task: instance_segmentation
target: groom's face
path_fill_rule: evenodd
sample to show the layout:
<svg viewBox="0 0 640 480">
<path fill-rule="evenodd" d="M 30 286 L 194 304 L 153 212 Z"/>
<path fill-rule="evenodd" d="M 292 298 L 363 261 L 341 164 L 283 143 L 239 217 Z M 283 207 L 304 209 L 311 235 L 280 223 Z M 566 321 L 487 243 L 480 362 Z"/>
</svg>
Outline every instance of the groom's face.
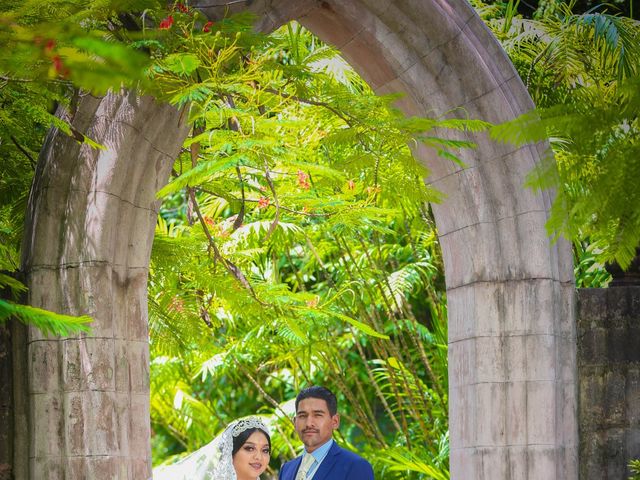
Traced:
<svg viewBox="0 0 640 480">
<path fill-rule="evenodd" d="M 316 398 L 307 398 L 299 402 L 295 418 L 295 429 L 305 446 L 306 452 L 312 452 L 319 447 L 331 439 L 333 431 L 339 427 L 339 414 L 331 416 L 325 400 Z"/>
</svg>

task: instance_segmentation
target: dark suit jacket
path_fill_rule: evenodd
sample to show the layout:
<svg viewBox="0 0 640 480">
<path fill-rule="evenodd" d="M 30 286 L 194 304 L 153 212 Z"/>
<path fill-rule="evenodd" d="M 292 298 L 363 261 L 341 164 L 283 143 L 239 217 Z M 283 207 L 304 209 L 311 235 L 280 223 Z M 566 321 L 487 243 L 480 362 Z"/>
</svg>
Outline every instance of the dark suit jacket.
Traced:
<svg viewBox="0 0 640 480">
<path fill-rule="evenodd" d="M 327 455 L 321 463 L 313 477 L 313 480 L 374 480 L 372 467 L 366 460 L 354 453 L 340 447 L 334 442 Z M 280 473 L 279 480 L 294 480 L 302 460 L 302 456 L 283 464 Z"/>
</svg>

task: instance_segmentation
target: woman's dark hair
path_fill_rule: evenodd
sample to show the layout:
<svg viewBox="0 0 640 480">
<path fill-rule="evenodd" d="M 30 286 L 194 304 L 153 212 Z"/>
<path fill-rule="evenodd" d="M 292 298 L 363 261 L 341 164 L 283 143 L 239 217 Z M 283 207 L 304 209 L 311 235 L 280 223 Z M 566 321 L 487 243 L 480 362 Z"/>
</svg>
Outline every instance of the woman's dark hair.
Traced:
<svg viewBox="0 0 640 480">
<path fill-rule="evenodd" d="M 330 415 L 333 416 L 337 414 L 337 399 L 334 393 L 326 387 L 320 386 L 311 386 L 300 391 L 296 398 L 295 405 L 296 411 L 297 413 L 298 406 L 301 401 L 308 398 L 315 398 L 325 400 Z"/>
<path fill-rule="evenodd" d="M 260 428 L 255 427 L 247 429 L 242 432 L 237 436 L 233 437 L 233 441 L 232 456 L 234 456 L 238 451 L 246 442 L 251 435 L 255 432 L 259 432 L 265 435 L 267 439 L 269 446 L 269 450 L 271 450 L 271 442 L 269 434 Z"/>
</svg>

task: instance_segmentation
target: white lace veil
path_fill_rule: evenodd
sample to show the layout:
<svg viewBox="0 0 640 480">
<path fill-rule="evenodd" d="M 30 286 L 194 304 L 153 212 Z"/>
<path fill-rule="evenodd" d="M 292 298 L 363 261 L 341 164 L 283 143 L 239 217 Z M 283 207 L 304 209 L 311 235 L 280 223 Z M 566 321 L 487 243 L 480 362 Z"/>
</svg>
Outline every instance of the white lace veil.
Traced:
<svg viewBox="0 0 640 480">
<path fill-rule="evenodd" d="M 153 480 L 238 480 L 232 462 L 233 439 L 248 429 L 257 428 L 269 435 L 269 431 L 265 424 L 258 418 L 250 417 L 234 421 L 220 434 L 213 441 L 174 464 L 158 467 L 153 470 Z"/>
</svg>

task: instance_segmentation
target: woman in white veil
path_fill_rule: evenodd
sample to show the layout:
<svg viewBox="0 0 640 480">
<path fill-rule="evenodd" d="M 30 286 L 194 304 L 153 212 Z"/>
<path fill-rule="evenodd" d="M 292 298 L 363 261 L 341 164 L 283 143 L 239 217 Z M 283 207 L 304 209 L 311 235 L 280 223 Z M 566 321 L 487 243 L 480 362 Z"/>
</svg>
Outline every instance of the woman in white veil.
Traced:
<svg viewBox="0 0 640 480">
<path fill-rule="evenodd" d="M 237 420 L 228 425 L 226 429 L 211 442 L 176 463 L 155 468 L 153 472 L 153 480 L 257 480 L 266 469 L 269 463 L 271 446 L 268 428 L 259 418 L 250 417 L 243 419 Z"/>
</svg>

